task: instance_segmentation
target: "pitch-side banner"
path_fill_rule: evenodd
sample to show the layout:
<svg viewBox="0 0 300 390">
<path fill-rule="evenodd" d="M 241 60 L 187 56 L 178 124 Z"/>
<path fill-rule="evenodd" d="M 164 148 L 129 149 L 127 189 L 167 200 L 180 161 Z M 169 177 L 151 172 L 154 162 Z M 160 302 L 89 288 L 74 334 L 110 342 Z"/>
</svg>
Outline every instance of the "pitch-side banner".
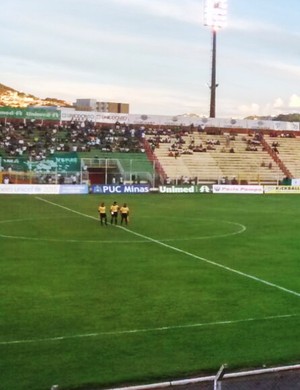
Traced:
<svg viewBox="0 0 300 390">
<path fill-rule="evenodd" d="M 300 185 L 296 186 L 292 185 L 286 186 L 273 186 L 269 185 L 271 186 L 264 186 L 264 190 L 265 194 L 300 194 Z"/>
<path fill-rule="evenodd" d="M 295 178 L 291 180 L 292 187 L 293 186 L 300 186 L 300 179 L 299 178 Z"/>
<path fill-rule="evenodd" d="M 0 194 L 33 194 L 37 195 L 42 194 L 88 194 L 88 185 L 59 185 L 51 184 L 47 185 L 41 184 L 0 184 Z"/>
<path fill-rule="evenodd" d="M 159 186 L 158 188 L 158 192 L 161 193 L 181 194 L 200 193 L 212 193 L 212 185 L 189 185 L 191 186 L 183 185 L 184 186 L 177 185 L 179 186 L 172 185 L 173 186 L 169 185 L 165 186 Z"/>
<path fill-rule="evenodd" d="M 264 187 L 261 185 L 213 185 L 213 193 L 218 194 L 263 194 Z"/>
<path fill-rule="evenodd" d="M 94 194 L 121 194 L 125 193 L 132 194 L 143 194 L 148 193 L 150 192 L 150 188 L 148 184 L 133 184 L 131 185 L 92 185 L 90 188 L 90 192 Z"/>
<path fill-rule="evenodd" d="M 4 184 L 0 185 L 0 194 L 58 194 L 59 192 L 59 185 L 55 185 L 49 184 L 50 185 L 28 184 Z"/>
</svg>

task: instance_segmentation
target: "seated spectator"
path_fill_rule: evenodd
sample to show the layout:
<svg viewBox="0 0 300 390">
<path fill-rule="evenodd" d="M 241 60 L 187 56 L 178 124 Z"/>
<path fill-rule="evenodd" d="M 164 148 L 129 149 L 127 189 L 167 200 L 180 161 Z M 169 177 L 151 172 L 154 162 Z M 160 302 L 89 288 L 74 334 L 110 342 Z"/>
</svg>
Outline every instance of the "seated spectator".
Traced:
<svg viewBox="0 0 300 390">
<path fill-rule="evenodd" d="M 212 144 L 208 144 L 207 146 L 207 150 L 216 150 L 216 149 Z"/>
</svg>

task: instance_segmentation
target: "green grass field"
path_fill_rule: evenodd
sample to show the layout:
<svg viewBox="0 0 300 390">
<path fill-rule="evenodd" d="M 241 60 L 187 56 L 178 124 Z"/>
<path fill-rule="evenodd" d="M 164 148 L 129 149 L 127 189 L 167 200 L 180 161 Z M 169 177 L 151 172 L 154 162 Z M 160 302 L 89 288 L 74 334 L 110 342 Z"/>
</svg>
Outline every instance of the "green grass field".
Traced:
<svg viewBox="0 0 300 390">
<path fill-rule="evenodd" d="M 232 369 L 300 363 L 300 198 L 296 195 L 214 195 L 210 194 L 168 195 L 151 194 L 106 196 L 91 195 L 33 196 L 13 196 L 5 195 L 0 197 L 1 289 L 1 388 L 5 390 L 45 390 L 56 384 L 65 389 L 119 386 L 126 384 L 148 383 L 216 372 L 224 362 Z M 126 227 L 100 226 L 96 208 L 102 199 L 108 205 L 115 200 L 128 203 L 131 210 L 130 225 Z"/>
</svg>

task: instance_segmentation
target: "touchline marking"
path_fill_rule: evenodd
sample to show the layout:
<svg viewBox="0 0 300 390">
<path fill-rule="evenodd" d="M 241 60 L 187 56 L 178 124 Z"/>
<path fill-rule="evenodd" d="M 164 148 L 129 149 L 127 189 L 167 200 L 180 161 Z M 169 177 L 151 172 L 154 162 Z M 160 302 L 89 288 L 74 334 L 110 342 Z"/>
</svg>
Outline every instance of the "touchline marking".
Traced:
<svg viewBox="0 0 300 390">
<path fill-rule="evenodd" d="M 130 233 L 149 241 L 173 250 L 180 253 L 184 254 L 188 256 L 215 266 L 226 270 L 239 275 L 256 281 L 269 286 L 299 297 L 300 297 L 300 293 L 286 288 L 268 281 L 235 269 L 202 257 L 183 250 L 179 248 L 170 245 L 163 242 L 130 230 L 127 228 L 122 226 L 116 225 L 116 227 L 124 230 Z M 60 207 L 71 212 L 78 214 L 85 217 L 98 220 L 98 218 L 76 211 L 61 205 L 44 199 L 39 197 L 35 198 L 58 207 Z"/>
<path fill-rule="evenodd" d="M 300 315 L 298 314 L 288 314 L 284 315 L 268 316 L 260 318 L 251 318 L 236 320 L 229 320 L 201 323 L 181 325 L 167 326 L 153 328 L 113 331 L 101 332 L 97 332 L 65 336 L 50 337 L 46 338 L 32 339 L 15 340 L 7 341 L 0 341 L 0 345 L 28 344 L 33 343 L 49 342 L 66 340 L 70 339 L 85 338 L 105 336 L 116 335 L 123 335 L 143 333 L 158 332 L 181 329 L 196 328 L 213 326 L 238 324 L 239 323 L 244 323 L 256 321 L 265 321 L 277 319 L 281 319 L 295 317 Z"/>
</svg>

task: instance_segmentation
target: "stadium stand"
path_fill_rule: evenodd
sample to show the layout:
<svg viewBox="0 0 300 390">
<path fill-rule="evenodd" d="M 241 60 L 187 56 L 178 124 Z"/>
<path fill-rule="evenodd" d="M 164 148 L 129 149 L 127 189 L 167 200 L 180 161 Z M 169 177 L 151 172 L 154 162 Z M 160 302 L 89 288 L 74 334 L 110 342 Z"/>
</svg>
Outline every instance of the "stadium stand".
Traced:
<svg viewBox="0 0 300 390">
<path fill-rule="evenodd" d="M 275 145 L 278 151 L 278 155 L 281 160 L 287 168 L 291 176 L 296 178 L 300 178 L 300 167 L 299 163 L 300 159 L 300 138 L 288 136 L 286 136 L 283 134 L 279 135 L 279 137 L 274 137 L 274 132 L 273 135 L 266 135 L 265 138 L 267 142 L 271 145 Z"/>
<path fill-rule="evenodd" d="M 276 183 L 284 177 L 284 173 L 280 167 L 274 160 L 273 156 L 265 149 L 260 140 L 255 139 L 251 136 L 240 134 L 231 135 L 227 133 L 210 135 L 204 132 L 201 133 L 195 132 L 192 134 L 181 136 L 181 144 L 171 138 L 169 143 L 163 142 L 159 142 L 156 146 L 154 153 L 156 157 L 163 167 L 167 176 L 175 182 L 187 176 L 194 180 L 206 182 L 229 182 L 236 181 L 239 183 Z M 151 140 L 151 136 L 146 137 Z"/>
<path fill-rule="evenodd" d="M 222 129 L 210 129 L 202 130 L 191 128 L 147 127 L 115 124 L 111 125 L 103 125 L 90 122 L 79 123 L 75 122 L 63 124 L 36 124 L 32 122 L 25 124 L 17 121 L 13 123 L 0 123 L 0 158 L 10 158 L 29 159 L 34 162 L 41 161 L 61 153 L 72 152 L 92 166 L 96 158 L 100 159 L 95 166 L 100 167 L 104 160 L 118 161 L 110 176 L 110 180 L 116 175 L 122 175 L 129 181 L 137 181 L 137 177 L 141 176 L 141 180 L 149 181 L 155 171 L 159 182 L 167 184 L 176 183 L 185 184 L 196 183 L 277 184 L 285 178 L 300 178 L 300 140 L 295 134 L 265 131 L 245 131 Z M 2 163 L 2 171 L 7 171 L 9 167 Z"/>
</svg>

